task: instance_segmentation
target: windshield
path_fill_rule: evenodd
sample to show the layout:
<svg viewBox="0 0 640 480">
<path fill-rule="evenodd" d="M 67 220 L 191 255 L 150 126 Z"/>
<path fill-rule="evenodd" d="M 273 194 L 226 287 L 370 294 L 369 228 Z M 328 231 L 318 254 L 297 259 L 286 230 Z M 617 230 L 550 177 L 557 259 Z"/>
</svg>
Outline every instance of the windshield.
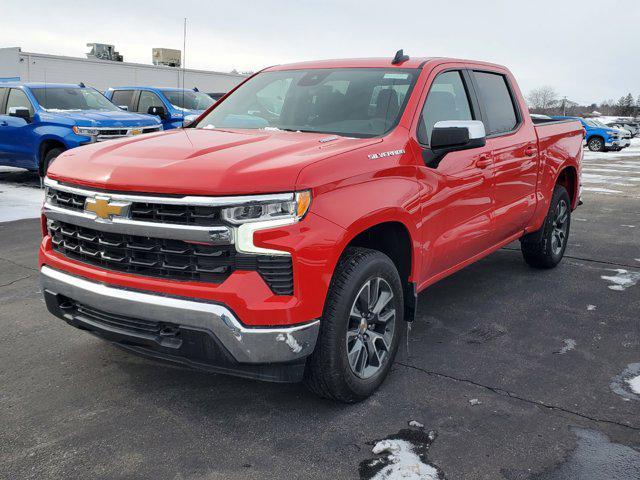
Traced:
<svg viewBox="0 0 640 480">
<path fill-rule="evenodd" d="M 276 128 L 286 130 L 325 133 L 356 137 L 370 137 L 382 135 L 391 130 L 398 122 L 419 72 L 415 69 L 342 68 L 338 69 L 314 69 L 265 72 L 257 75 L 242 85 L 199 122 L 196 128 L 229 128 L 252 129 Z"/>
<path fill-rule="evenodd" d="M 204 93 L 199 92 L 195 92 L 191 90 L 180 91 L 170 90 L 161 91 L 174 108 L 186 110 L 205 110 L 216 102 L 213 99 Z"/>
<path fill-rule="evenodd" d="M 88 110 L 117 111 L 121 110 L 96 90 L 92 88 L 56 87 L 46 87 L 36 88 L 32 87 L 31 91 L 42 108 L 48 111 L 81 111 Z"/>
</svg>

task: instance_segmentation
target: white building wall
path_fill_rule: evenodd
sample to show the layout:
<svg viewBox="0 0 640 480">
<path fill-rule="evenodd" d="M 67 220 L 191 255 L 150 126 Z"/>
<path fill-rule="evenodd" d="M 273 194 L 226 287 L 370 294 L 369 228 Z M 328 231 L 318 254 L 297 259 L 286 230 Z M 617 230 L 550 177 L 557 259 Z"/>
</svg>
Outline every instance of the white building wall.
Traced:
<svg viewBox="0 0 640 480">
<path fill-rule="evenodd" d="M 129 63 L 22 52 L 15 48 L 0 49 L 0 79 L 19 76 L 22 82 L 77 83 L 81 82 L 102 91 L 112 86 L 138 86 L 181 87 L 183 71 L 179 68 Z M 226 92 L 242 81 L 246 77 L 235 74 L 185 69 L 184 74 L 186 89 L 195 87 L 204 92 Z"/>
</svg>

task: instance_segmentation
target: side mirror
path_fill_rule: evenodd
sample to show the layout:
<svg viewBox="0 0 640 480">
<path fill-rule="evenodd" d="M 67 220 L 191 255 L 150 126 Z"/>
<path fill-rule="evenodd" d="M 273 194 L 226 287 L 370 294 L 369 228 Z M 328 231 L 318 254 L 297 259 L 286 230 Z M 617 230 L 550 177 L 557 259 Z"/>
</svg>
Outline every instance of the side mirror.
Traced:
<svg viewBox="0 0 640 480">
<path fill-rule="evenodd" d="M 433 168 L 437 168 L 441 160 L 450 152 L 484 147 L 486 143 L 486 134 L 484 125 L 482 121 L 474 120 L 453 120 L 449 121 L 440 121 L 435 124 L 432 131 L 430 143 L 430 149 L 423 151 L 423 157 L 427 166 Z"/>
<path fill-rule="evenodd" d="M 150 106 L 147 112 L 148 114 L 157 116 L 163 119 L 167 117 L 166 111 L 164 106 Z"/>
<path fill-rule="evenodd" d="M 24 119 L 27 123 L 31 123 L 31 116 L 30 112 L 28 108 L 18 107 L 11 107 L 9 111 L 10 116 Z"/>
<path fill-rule="evenodd" d="M 123 110 L 128 111 L 128 106 L 126 105 L 119 105 L 118 107 Z"/>
</svg>

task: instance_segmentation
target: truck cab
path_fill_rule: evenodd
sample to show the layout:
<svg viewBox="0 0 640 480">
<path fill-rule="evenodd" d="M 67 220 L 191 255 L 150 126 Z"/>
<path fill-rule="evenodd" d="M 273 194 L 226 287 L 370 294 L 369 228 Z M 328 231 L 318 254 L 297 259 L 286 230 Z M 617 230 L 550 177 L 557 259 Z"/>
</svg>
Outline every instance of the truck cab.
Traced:
<svg viewBox="0 0 640 480">
<path fill-rule="evenodd" d="M 571 119 L 580 121 L 586 132 L 586 143 L 589 150 L 598 152 L 615 151 L 619 151 L 629 146 L 631 136 L 627 132 L 611 126 L 608 126 L 594 119 L 588 119 L 580 117 L 560 116 L 551 117 L 558 120 L 565 119 Z"/>
<path fill-rule="evenodd" d="M 179 88 L 159 87 L 111 87 L 105 92 L 105 96 L 115 104 L 132 112 L 156 115 L 161 121 L 165 130 L 182 127 L 184 123 L 191 122 L 216 102 L 210 96 L 195 89 L 183 90 Z"/>
<path fill-rule="evenodd" d="M 44 174 L 49 164 L 63 151 L 90 143 L 163 130 L 159 120 L 153 116 L 130 113 L 119 109 L 94 88 L 70 84 L 2 83 L 0 87 L 0 165 L 24 168 Z"/>
</svg>

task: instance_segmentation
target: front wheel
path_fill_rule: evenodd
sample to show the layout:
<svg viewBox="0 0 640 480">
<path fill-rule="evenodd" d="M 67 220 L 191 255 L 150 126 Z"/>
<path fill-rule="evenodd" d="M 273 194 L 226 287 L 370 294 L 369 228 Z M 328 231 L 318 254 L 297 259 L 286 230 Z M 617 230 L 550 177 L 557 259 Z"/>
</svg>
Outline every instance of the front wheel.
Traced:
<svg viewBox="0 0 640 480">
<path fill-rule="evenodd" d="M 592 137 L 588 142 L 588 146 L 589 150 L 597 152 L 602 152 L 605 150 L 605 146 L 604 142 L 601 138 L 597 137 Z"/>
<path fill-rule="evenodd" d="M 320 325 L 320 333 L 314 352 L 308 360 L 305 376 L 305 383 L 312 391 L 320 396 L 350 403 L 365 399 L 377 389 L 386 377 L 392 364 L 399 346 L 399 340 L 406 328 L 403 316 L 403 291 L 398 271 L 390 258 L 378 251 L 362 248 L 349 248 L 344 252 L 334 274 Z"/>
<path fill-rule="evenodd" d="M 42 164 L 42 170 L 41 175 L 42 177 L 46 176 L 47 171 L 50 165 L 64 150 L 61 148 L 53 148 L 48 150 L 43 159 Z"/>
<path fill-rule="evenodd" d="M 521 239 L 521 248 L 524 259 L 528 265 L 537 268 L 547 269 L 555 267 L 561 260 L 565 252 L 569 236 L 571 213 L 571 201 L 566 189 L 560 185 L 556 185 L 553 194 L 547 216 L 541 230 L 527 235 Z"/>
</svg>

